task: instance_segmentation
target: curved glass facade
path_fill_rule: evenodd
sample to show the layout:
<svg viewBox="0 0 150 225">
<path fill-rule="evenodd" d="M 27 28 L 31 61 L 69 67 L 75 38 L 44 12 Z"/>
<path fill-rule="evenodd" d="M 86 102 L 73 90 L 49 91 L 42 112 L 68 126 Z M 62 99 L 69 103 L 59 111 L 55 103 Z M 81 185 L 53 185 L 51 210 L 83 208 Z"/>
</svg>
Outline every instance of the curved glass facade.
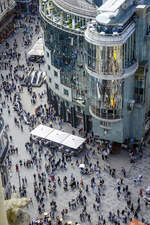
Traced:
<svg viewBox="0 0 150 225">
<path fill-rule="evenodd" d="M 105 119 L 119 119 L 121 118 L 122 110 L 122 81 L 120 80 L 101 80 L 90 76 L 89 79 L 90 87 L 89 92 L 91 101 L 90 104 L 90 108 L 92 113 L 98 117 Z"/>
<path fill-rule="evenodd" d="M 86 27 L 87 22 L 91 19 L 86 18 L 71 14 L 71 13 L 66 12 L 59 8 L 51 1 L 50 1 L 46 3 L 41 3 L 40 1 L 41 7 L 41 9 L 44 14 L 48 19 L 50 21 L 52 21 L 60 26 L 61 25 L 63 29 L 65 29 L 69 31 L 68 29 L 70 29 L 70 32 L 73 29 L 78 31 L 79 30 L 83 31 L 87 28 Z"/>
<path fill-rule="evenodd" d="M 122 45 L 116 46 L 109 46 L 111 47 L 105 46 L 97 46 L 93 44 L 86 42 L 85 42 L 86 62 L 87 68 L 94 72 L 95 72 L 100 75 L 108 75 L 121 76 L 123 72 L 124 69 L 132 65 L 135 61 L 135 34 L 132 34 L 126 43 Z"/>
</svg>

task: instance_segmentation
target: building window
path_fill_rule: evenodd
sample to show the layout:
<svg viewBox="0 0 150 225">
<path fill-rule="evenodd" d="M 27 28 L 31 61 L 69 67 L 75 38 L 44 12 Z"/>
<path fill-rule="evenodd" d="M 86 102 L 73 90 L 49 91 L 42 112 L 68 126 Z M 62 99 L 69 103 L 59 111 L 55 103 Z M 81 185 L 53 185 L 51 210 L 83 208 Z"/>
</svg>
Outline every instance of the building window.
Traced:
<svg viewBox="0 0 150 225">
<path fill-rule="evenodd" d="M 56 82 L 55 85 L 55 89 L 59 90 L 59 86 Z"/>
<path fill-rule="evenodd" d="M 48 70 L 50 70 L 51 69 L 49 64 L 48 66 Z"/>
<path fill-rule="evenodd" d="M 49 57 L 49 53 L 47 51 L 47 57 Z"/>
<path fill-rule="evenodd" d="M 51 84 L 51 80 L 52 81 L 50 77 L 49 76 L 49 81 Z"/>
<path fill-rule="evenodd" d="M 54 76 L 57 77 L 58 77 L 58 72 L 56 71 L 54 71 Z"/>
<path fill-rule="evenodd" d="M 64 89 L 64 95 L 69 96 L 69 91 L 66 89 Z"/>
<path fill-rule="evenodd" d="M 136 103 L 143 104 L 145 101 L 145 74 L 144 67 L 138 67 L 140 68 L 136 71 L 135 76 L 135 99 Z"/>
<path fill-rule="evenodd" d="M 108 128 L 107 127 L 111 128 L 112 126 L 113 125 L 109 122 L 104 121 L 100 121 L 100 126 L 104 127 Z"/>
</svg>

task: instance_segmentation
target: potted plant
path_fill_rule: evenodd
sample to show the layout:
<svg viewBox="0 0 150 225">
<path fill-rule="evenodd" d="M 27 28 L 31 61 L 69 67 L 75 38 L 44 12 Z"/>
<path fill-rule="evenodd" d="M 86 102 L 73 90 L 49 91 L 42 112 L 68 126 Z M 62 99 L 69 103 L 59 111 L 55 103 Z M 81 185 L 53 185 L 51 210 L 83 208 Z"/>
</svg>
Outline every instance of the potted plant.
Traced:
<svg viewBox="0 0 150 225">
<path fill-rule="evenodd" d="M 69 26 L 70 29 L 72 29 L 72 23 L 70 23 Z"/>
<path fill-rule="evenodd" d="M 72 18 L 68 18 L 68 22 L 71 23 L 72 23 Z"/>
</svg>

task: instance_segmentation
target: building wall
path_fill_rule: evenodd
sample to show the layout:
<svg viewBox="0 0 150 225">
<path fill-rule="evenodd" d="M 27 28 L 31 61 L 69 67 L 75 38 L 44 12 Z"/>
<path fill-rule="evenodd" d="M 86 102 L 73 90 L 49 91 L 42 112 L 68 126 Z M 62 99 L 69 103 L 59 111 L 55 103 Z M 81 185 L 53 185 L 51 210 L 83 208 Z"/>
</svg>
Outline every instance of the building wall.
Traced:
<svg viewBox="0 0 150 225">
<path fill-rule="evenodd" d="M 15 6 L 15 1 L 13 0 L 1 0 L 0 5 L 0 20 L 2 20 L 6 13 L 12 10 Z"/>
<path fill-rule="evenodd" d="M 71 88 L 64 86 L 66 85 L 61 84 L 60 77 L 60 70 L 55 67 L 51 64 L 51 52 L 46 46 L 45 49 L 45 60 L 46 62 L 45 67 L 47 68 L 45 68 L 47 72 L 47 81 L 49 88 L 64 99 L 70 102 L 72 101 L 72 97 Z M 55 76 L 55 73 L 57 73 L 57 76 Z M 58 88 L 56 88 L 56 85 L 58 85 Z"/>
<path fill-rule="evenodd" d="M 1 174 L 2 184 L 4 188 L 4 190 L 5 198 L 7 199 L 11 197 L 11 192 L 9 178 L 8 164 L 6 158 L 7 151 L 8 149 L 8 145 L 9 143 L 7 134 L 5 130 L 5 126 L 4 121 L 2 117 L 0 117 L 0 170 Z"/>
<path fill-rule="evenodd" d="M 14 25 L 13 21 L 14 15 L 14 9 L 16 4 L 14 0 L 1 0 L 0 3 L 0 43 L 6 39 L 14 30 Z"/>
</svg>

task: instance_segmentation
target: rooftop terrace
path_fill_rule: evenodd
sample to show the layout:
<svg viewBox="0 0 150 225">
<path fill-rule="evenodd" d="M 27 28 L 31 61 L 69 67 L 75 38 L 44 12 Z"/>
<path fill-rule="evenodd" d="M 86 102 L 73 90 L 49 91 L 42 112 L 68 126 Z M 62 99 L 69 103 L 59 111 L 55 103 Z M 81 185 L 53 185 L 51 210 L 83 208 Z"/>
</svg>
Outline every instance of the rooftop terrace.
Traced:
<svg viewBox="0 0 150 225">
<path fill-rule="evenodd" d="M 73 14 L 78 15 L 85 17 L 94 18 L 96 15 L 96 10 L 97 8 L 95 4 L 90 4 L 88 1 L 84 0 L 53 0 L 54 4 L 58 7 L 65 11 L 69 12 Z"/>
</svg>

